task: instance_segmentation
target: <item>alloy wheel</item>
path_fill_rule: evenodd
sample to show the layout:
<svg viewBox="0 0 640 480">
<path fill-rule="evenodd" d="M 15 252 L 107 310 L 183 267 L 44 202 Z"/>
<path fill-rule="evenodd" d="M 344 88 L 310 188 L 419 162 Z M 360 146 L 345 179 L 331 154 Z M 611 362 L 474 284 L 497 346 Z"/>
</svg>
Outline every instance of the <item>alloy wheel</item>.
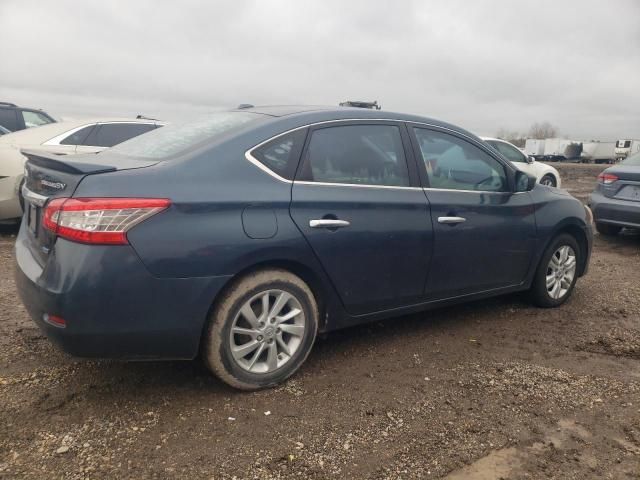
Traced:
<svg viewBox="0 0 640 480">
<path fill-rule="evenodd" d="M 576 254 L 572 247 L 567 245 L 563 245 L 558 248 L 551 257 L 547 267 L 546 278 L 546 288 L 550 297 L 557 300 L 565 296 L 570 289 L 576 273 Z"/>
<path fill-rule="evenodd" d="M 286 364 L 294 355 L 302 343 L 306 325 L 305 315 L 300 302 L 291 293 L 277 289 L 271 289 L 257 294 L 243 304 L 236 315 L 232 324 L 229 338 L 232 357 L 241 368 L 252 373 L 270 373 Z"/>
</svg>

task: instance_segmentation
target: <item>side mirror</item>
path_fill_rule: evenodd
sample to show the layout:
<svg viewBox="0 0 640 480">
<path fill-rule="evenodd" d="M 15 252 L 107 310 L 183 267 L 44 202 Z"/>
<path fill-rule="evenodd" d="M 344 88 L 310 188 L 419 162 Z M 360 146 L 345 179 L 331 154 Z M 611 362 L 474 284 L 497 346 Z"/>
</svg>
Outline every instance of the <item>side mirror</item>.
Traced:
<svg viewBox="0 0 640 480">
<path fill-rule="evenodd" d="M 534 163 L 535 159 L 533 156 L 528 155 L 527 158 L 527 163 L 530 164 Z"/>
<path fill-rule="evenodd" d="M 517 171 L 515 177 L 516 188 L 516 192 L 524 192 L 533 190 L 536 184 L 536 177 L 529 175 L 526 173 L 521 171 Z"/>
</svg>

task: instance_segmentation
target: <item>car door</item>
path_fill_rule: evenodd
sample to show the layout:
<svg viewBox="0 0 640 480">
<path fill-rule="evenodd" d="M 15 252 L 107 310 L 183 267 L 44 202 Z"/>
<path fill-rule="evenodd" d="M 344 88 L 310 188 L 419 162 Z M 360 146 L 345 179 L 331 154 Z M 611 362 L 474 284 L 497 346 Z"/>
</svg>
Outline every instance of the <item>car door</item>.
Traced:
<svg viewBox="0 0 640 480">
<path fill-rule="evenodd" d="M 393 308 L 417 302 L 422 298 L 432 247 L 432 229 L 428 203 L 420 187 L 406 128 L 402 123 L 369 121 L 328 123 L 311 128 L 292 190 L 291 216 L 309 243 L 334 285 L 347 311 L 356 315 Z"/>
<path fill-rule="evenodd" d="M 431 299 L 443 299 L 518 285 L 523 282 L 529 270 L 533 256 L 536 238 L 534 210 L 529 193 L 513 193 L 514 170 L 478 141 L 443 129 L 412 126 L 411 134 L 426 195 L 430 203 L 434 229 L 434 251 L 424 295 Z"/>
</svg>

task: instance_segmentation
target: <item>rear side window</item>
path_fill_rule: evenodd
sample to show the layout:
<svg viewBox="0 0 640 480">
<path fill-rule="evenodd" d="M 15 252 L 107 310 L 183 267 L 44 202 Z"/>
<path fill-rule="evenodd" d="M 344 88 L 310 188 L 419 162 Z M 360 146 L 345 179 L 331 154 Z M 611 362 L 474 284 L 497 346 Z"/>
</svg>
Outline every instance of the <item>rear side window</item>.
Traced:
<svg viewBox="0 0 640 480">
<path fill-rule="evenodd" d="M 302 129 L 281 136 L 253 150 L 250 154 L 261 163 L 280 176 L 287 179 L 292 180 L 294 176 L 306 135 L 306 129 Z"/>
<path fill-rule="evenodd" d="M 103 124 L 98 126 L 85 141 L 83 145 L 101 147 L 111 147 L 147 132 L 155 129 L 155 125 L 151 124 L 125 123 L 116 123 L 112 124 Z"/>
<path fill-rule="evenodd" d="M 12 109 L 4 108 L 0 108 L 0 125 L 11 131 L 15 131 L 18 127 L 17 120 L 16 110 Z"/>
<path fill-rule="evenodd" d="M 410 186 L 408 170 L 399 127 L 392 125 L 350 125 L 324 128 L 312 132 L 300 180 L 317 182 L 390 186 Z"/>
<path fill-rule="evenodd" d="M 94 127 L 94 125 L 90 125 L 79 130 L 73 133 L 65 138 L 59 142 L 62 145 L 82 145 L 84 140 L 89 134 Z"/>
<path fill-rule="evenodd" d="M 40 112 L 30 111 L 22 111 L 21 113 L 23 117 L 26 129 L 27 128 L 35 127 L 51 123 L 53 123 L 52 119 Z"/>
</svg>

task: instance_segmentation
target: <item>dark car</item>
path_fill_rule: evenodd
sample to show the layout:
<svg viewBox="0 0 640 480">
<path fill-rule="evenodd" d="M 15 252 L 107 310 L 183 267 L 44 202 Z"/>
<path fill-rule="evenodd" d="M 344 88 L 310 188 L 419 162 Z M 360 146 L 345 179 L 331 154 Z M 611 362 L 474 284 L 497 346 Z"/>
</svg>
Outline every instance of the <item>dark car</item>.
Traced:
<svg viewBox="0 0 640 480">
<path fill-rule="evenodd" d="M 299 368 L 311 350 L 316 334 L 379 319 L 517 291 L 529 291 L 536 305 L 556 307 L 568 299 L 578 278 L 587 271 L 592 242 L 590 211 L 566 192 L 539 185 L 474 135 L 454 126 L 418 116 L 350 108 L 263 107 L 217 113 L 195 122 L 166 126 L 96 155 L 70 158 L 27 152 L 25 198 L 28 205 L 16 243 L 17 283 L 22 300 L 36 323 L 51 339 L 73 355 L 95 357 L 192 359 L 201 353 L 208 367 L 225 382 L 240 389 L 261 388 L 281 382 Z"/>
<path fill-rule="evenodd" d="M 606 169 L 599 175 L 596 187 L 589 199 L 589 204 L 593 211 L 596 227 L 599 233 L 606 235 L 617 235 L 624 227 L 640 229 L 640 153 L 636 153 L 615 166 Z"/>
<path fill-rule="evenodd" d="M 6 102 L 0 102 L 0 125 L 11 131 L 16 131 L 23 130 L 27 128 L 35 127 L 55 122 L 56 120 L 49 115 L 44 111 L 31 108 L 20 107 L 12 103 Z"/>
</svg>

